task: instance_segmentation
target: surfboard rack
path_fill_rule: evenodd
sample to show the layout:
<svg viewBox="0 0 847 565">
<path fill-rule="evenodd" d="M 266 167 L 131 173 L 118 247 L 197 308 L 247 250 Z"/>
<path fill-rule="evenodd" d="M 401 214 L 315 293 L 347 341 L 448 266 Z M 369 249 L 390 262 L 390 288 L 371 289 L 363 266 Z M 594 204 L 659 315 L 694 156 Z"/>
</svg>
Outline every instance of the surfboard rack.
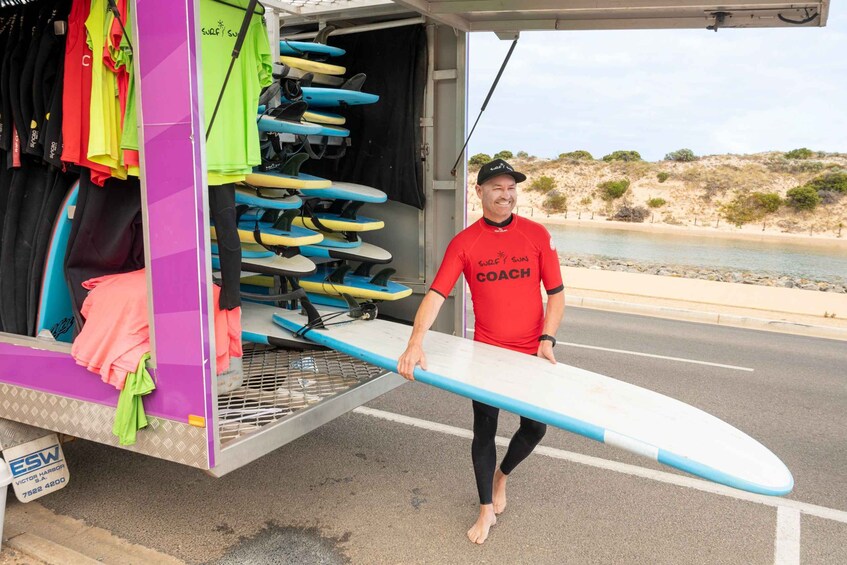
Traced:
<svg viewBox="0 0 847 565">
<path fill-rule="evenodd" d="M 209 227 L 202 221 L 174 221 L 180 218 L 205 219 L 208 189 L 204 167 L 202 103 L 197 98 L 203 83 L 201 66 L 183 64 L 201 59 L 195 26 L 197 0 L 188 0 L 189 10 L 173 14 L 179 24 L 161 31 L 159 14 L 173 11 L 170 0 L 148 0 L 136 12 L 137 89 L 147 102 L 139 114 L 139 140 L 146 157 L 142 164 L 143 212 L 152 351 L 150 367 L 158 388 L 143 401 L 150 423 L 131 450 L 222 476 L 406 382 L 403 378 L 330 351 L 277 351 L 266 345 L 246 345 L 242 385 L 227 393 L 214 371 L 215 345 L 211 312 L 213 275 L 210 269 Z M 0 338 L 0 435 L 4 419 L 118 447 L 111 427 L 119 394 L 73 361 L 69 345 L 46 338 L 30 338 L 4 334 Z M 454 153 L 464 119 L 466 45 L 464 36 L 427 29 L 430 67 L 417 95 L 427 93 L 421 136 L 434 162 Z M 420 276 L 419 289 L 432 271 L 431 261 L 423 258 L 424 226 L 441 240 L 461 226 L 453 212 L 461 202 L 463 191 L 440 193 L 451 213 L 436 215 L 434 206 L 422 211 L 385 205 L 391 215 L 397 214 L 397 241 L 408 247 L 402 272 Z M 353 146 L 349 138 L 314 135 L 304 139 L 316 152 L 328 146 L 327 154 Z M 373 316 L 375 305 L 345 301 L 343 316 Z M 267 168 L 296 174 L 303 163 L 284 154 Z M 267 10 L 267 28 L 278 44 L 280 2 Z M 283 309 L 272 305 L 244 302 L 241 319 L 250 308 L 269 321 L 271 312 Z M 443 189 L 447 179 L 435 179 L 435 168 L 423 166 L 421 185 Z M 315 73 L 313 85 L 343 86 L 343 78 Z M 442 320 L 460 327 L 452 306 L 463 299 L 457 297 L 446 303 Z M 291 79 L 308 80 L 308 72 L 273 64 Z M 296 135 L 283 132 L 272 137 L 292 148 L 299 143 Z M 435 128 L 458 130 L 433 143 Z M 274 298 L 296 298 L 296 289 L 287 290 Z M 277 101 L 271 91 L 263 100 L 269 108 Z M 314 319 L 303 299 L 296 304 Z M 174 115 L 189 117 L 171 127 Z M 262 148 L 263 157 L 272 144 L 265 142 Z M 168 91 L 166 98 L 148 95 Z M 375 17 L 361 11 L 358 19 Z"/>
</svg>

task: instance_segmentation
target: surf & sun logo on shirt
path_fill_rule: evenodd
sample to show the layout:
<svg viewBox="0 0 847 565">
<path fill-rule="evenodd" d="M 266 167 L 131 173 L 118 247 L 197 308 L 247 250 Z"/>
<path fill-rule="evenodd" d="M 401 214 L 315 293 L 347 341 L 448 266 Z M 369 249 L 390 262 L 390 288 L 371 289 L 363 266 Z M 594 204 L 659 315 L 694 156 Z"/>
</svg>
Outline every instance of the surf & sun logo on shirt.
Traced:
<svg viewBox="0 0 847 565">
<path fill-rule="evenodd" d="M 227 37 L 234 38 L 238 35 L 237 31 L 227 28 L 223 20 L 218 20 L 216 27 L 208 28 L 210 27 L 202 27 L 201 31 L 203 35 L 210 36 Z"/>
<path fill-rule="evenodd" d="M 488 259 L 482 259 L 477 262 L 479 267 L 500 267 L 482 271 L 476 273 L 475 277 L 478 282 L 491 282 L 526 278 L 531 276 L 531 268 L 527 267 L 515 268 L 515 265 L 529 262 L 529 257 L 524 255 L 520 256 L 511 256 L 500 250 L 495 257 Z M 513 268 L 506 268 L 507 265 Z"/>
</svg>

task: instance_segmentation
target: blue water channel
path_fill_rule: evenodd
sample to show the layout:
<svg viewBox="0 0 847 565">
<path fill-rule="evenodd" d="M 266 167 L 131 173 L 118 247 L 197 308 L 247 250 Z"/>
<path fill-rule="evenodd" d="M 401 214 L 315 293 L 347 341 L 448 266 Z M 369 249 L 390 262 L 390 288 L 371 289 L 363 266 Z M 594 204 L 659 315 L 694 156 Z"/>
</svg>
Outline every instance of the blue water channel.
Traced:
<svg viewBox="0 0 847 565">
<path fill-rule="evenodd" d="M 638 262 L 672 265 L 683 265 L 707 269 L 712 268 L 760 272 L 824 280 L 835 278 L 847 278 L 847 245 L 836 248 L 819 247 L 792 241 L 780 242 L 764 242 L 705 237 L 696 235 L 657 233 L 578 226 L 550 225 L 546 226 L 553 237 L 560 255 L 595 255 Z"/>
</svg>

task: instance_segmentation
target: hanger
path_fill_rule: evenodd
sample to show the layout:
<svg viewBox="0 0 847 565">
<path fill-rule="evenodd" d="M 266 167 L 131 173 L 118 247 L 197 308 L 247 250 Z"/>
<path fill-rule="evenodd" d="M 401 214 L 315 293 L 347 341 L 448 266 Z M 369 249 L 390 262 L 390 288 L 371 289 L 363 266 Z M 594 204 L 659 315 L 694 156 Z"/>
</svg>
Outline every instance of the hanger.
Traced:
<svg viewBox="0 0 847 565">
<path fill-rule="evenodd" d="M 217 3 L 225 5 L 242 11 L 246 11 L 246 7 L 235 4 L 222 0 L 211 0 Z M 265 8 L 261 3 L 257 3 L 254 13 L 263 16 L 265 13 Z"/>
<path fill-rule="evenodd" d="M 0 8 L 7 7 L 20 6 L 34 2 L 36 0 L 0 0 Z"/>
</svg>

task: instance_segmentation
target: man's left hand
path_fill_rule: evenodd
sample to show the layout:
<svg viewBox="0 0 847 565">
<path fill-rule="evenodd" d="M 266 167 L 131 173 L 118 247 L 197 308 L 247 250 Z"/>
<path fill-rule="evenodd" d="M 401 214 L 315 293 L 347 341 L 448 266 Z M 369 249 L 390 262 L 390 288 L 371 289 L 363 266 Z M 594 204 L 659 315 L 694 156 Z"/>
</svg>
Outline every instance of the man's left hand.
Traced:
<svg viewBox="0 0 847 565">
<path fill-rule="evenodd" d="M 557 362 L 555 358 L 553 350 L 553 346 L 551 342 L 547 340 L 543 340 L 539 342 L 538 352 L 537 350 L 537 356 L 549 360 L 552 364 L 556 364 Z"/>
</svg>

